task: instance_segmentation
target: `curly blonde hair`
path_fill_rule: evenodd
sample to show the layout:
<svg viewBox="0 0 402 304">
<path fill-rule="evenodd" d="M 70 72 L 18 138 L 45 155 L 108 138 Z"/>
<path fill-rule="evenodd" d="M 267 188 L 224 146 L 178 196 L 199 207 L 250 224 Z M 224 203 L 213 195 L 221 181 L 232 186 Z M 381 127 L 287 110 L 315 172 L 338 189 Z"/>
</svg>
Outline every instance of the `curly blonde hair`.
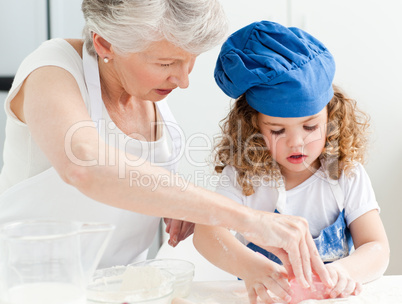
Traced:
<svg viewBox="0 0 402 304">
<path fill-rule="evenodd" d="M 221 173 L 225 166 L 230 165 L 237 170 L 237 182 L 241 185 L 243 193 L 248 196 L 254 193 L 254 187 L 256 179 L 279 181 L 281 177 L 280 169 L 267 147 L 258 125 L 258 112 L 249 106 L 244 94 L 237 99 L 228 115 L 221 123 L 222 135 L 215 146 L 214 164 L 216 173 Z M 364 163 L 367 147 L 368 131 L 370 117 L 357 108 L 356 101 L 347 97 L 339 88 L 334 85 L 334 96 L 327 105 L 328 118 L 326 143 L 320 157 L 327 173 L 330 178 L 336 180 L 340 178 L 342 172 L 349 176 L 355 162 Z"/>
</svg>

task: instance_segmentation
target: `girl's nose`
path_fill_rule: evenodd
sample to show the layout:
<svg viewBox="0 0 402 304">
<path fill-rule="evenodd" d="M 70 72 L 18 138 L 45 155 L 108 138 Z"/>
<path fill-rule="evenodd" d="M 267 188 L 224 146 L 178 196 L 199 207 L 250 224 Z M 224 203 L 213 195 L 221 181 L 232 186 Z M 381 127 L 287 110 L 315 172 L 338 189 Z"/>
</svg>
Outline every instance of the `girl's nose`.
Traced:
<svg viewBox="0 0 402 304">
<path fill-rule="evenodd" d="M 286 137 L 287 145 L 292 148 L 296 147 L 300 147 L 304 146 L 304 139 L 301 133 L 300 135 L 299 132 L 289 132 Z"/>
</svg>

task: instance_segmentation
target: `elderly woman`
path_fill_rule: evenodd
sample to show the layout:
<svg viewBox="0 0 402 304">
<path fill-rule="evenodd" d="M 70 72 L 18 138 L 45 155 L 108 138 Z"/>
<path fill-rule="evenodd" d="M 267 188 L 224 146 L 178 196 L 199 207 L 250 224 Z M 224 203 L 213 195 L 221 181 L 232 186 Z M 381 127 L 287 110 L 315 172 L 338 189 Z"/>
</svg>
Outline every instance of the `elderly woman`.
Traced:
<svg viewBox="0 0 402 304">
<path fill-rule="evenodd" d="M 50 217 L 54 219 L 109 222 L 116 225 L 114 236 L 100 263 L 102 267 L 128 263 L 146 258 L 146 253 L 156 233 L 160 217 L 175 219 L 167 220 L 170 233 L 170 242 L 174 245 L 192 233 L 193 223 L 226 227 L 242 233 L 255 243 L 280 255 L 291 272 L 306 285 L 310 277 L 312 268 L 330 285 L 329 277 L 319 258 L 305 221 L 300 218 L 260 212 L 243 207 L 221 195 L 190 185 L 183 191 L 183 181 L 174 173 L 181 151 L 181 133 L 164 99 L 176 88 L 186 88 L 189 84 L 188 76 L 198 55 L 218 44 L 225 38 L 226 20 L 218 0 L 83 0 L 82 8 L 86 21 L 83 40 L 54 39 L 46 42 L 24 60 L 19 69 L 6 101 L 7 122 L 3 169 L 0 178 L 0 222 L 28 218 Z"/>
</svg>

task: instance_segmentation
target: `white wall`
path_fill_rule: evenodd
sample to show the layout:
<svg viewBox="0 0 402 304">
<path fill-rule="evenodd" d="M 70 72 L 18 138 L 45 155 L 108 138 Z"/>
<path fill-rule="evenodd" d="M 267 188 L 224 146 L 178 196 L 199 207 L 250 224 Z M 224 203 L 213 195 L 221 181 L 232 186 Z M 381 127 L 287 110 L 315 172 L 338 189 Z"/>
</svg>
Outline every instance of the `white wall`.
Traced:
<svg viewBox="0 0 402 304">
<path fill-rule="evenodd" d="M 293 11 L 303 11 L 305 15 L 301 19 L 305 19 L 305 28 L 324 42 L 334 55 L 337 63 L 335 82 L 341 85 L 358 103 L 371 116 L 372 132 L 368 161 L 366 168 L 371 178 L 376 195 L 381 208 L 381 214 L 391 245 L 391 261 L 387 274 L 402 274 L 402 245 L 401 241 L 402 223 L 400 219 L 402 214 L 402 201 L 399 189 L 402 178 L 402 164 L 399 160 L 402 150 L 402 139 L 399 134 L 402 109 L 402 59 L 401 55 L 402 45 L 402 20 L 399 15 L 402 10 L 402 1 L 396 0 L 374 1 L 318 0 L 292 2 Z"/>
<path fill-rule="evenodd" d="M 200 186 L 210 189 L 214 189 L 213 177 L 211 178 L 212 171 L 205 161 L 209 158 L 211 150 L 213 138 L 221 133 L 218 125 L 219 121 L 225 117 L 229 110 L 230 100 L 219 88 L 215 83 L 213 76 L 215 64 L 220 48 L 220 46 L 210 51 L 200 55 L 197 59 L 193 72 L 190 75 L 190 87 L 184 90 L 175 90 L 169 97 L 169 103 L 176 118 L 183 129 L 186 136 L 187 152 L 180 166 L 180 172 L 186 179 L 190 180 Z M 286 1 L 264 0 L 250 0 L 246 6 L 244 1 L 238 0 L 221 0 L 229 19 L 230 25 L 230 33 L 254 21 L 265 19 L 284 23 L 287 19 L 287 8 Z M 195 147 L 199 147 L 195 151 L 190 150 Z M 204 152 L 199 148 L 205 147 Z"/>
<path fill-rule="evenodd" d="M 308 0 L 282 1 L 250 0 L 246 2 L 241 0 L 221 0 L 231 21 L 231 32 L 251 22 L 265 19 L 280 22 L 289 26 L 297 26 L 305 29 L 324 42 L 334 55 L 337 65 L 335 82 L 345 89 L 348 94 L 357 100 L 360 107 L 369 113 L 372 119 L 372 132 L 370 152 L 366 168 L 371 178 L 381 210 L 381 216 L 388 234 L 391 246 L 391 260 L 387 274 L 402 274 L 402 246 L 401 242 L 402 222 L 402 202 L 398 187 L 402 179 L 402 164 L 400 157 L 402 150 L 402 140 L 399 134 L 402 109 L 402 20 L 399 15 L 402 10 L 402 0 L 385 0 L 381 1 L 367 0 Z M 180 172 L 197 184 L 212 189 L 214 185 L 210 178 L 212 170 L 203 161 L 208 157 L 210 150 L 208 145 L 219 132 L 218 122 L 227 114 L 230 99 L 219 90 L 213 79 L 213 71 L 219 47 L 200 56 L 190 78 L 190 88 L 176 92 L 170 98 L 170 104 L 175 115 L 185 132 L 190 148 L 197 145 L 206 146 L 206 151 L 191 152 L 181 165 Z"/>
</svg>

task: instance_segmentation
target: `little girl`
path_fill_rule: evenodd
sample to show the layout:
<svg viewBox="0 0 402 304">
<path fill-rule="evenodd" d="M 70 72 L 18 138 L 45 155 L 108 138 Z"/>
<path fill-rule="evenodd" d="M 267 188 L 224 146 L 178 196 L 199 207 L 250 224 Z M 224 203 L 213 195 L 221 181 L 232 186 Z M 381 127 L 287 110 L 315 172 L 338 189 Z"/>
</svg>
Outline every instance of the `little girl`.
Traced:
<svg viewBox="0 0 402 304">
<path fill-rule="evenodd" d="M 246 206 L 268 212 L 276 212 L 286 216 L 299 216 L 304 218 L 315 241 L 319 254 L 324 262 L 334 284 L 332 289 L 327 290 L 326 295 L 332 298 L 358 294 L 361 290 L 361 284 L 379 278 L 386 269 L 389 259 L 389 247 L 387 237 L 379 215 L 379 208 L 368 176 L 363 166 L 368 124 L 367 116 L 357 109 L 355 102 L 347 97 L 336 87 L 332 85 L 335 69 L 333 57 L 322 43 L 307 33 L 297 28 L 288 28 L 272 22 L 264 21 L 251 24 L 232 34 L 222 46 L 215 71 L 215 79 L 222 90 L 231 97 L 237 99 L 223 126 L 223 136 L 217 147 L 216 170 L 221 176 L 218 192 Z M 291 269 L 281 253 L 270 248 L 261 248 L 247 241 L 247 235 L 233 235 L 230 231 L 221 228 L 197 225 L 193 243 L 201 253 L 214 264 L 244 280 L 246 285 L 251 303 L 255 303 L 258 297 L 265 303 L 273 303 L 272 293 L 290 303 L 292 294 L 289 283 L 293 276 Z"/>
</svg>

